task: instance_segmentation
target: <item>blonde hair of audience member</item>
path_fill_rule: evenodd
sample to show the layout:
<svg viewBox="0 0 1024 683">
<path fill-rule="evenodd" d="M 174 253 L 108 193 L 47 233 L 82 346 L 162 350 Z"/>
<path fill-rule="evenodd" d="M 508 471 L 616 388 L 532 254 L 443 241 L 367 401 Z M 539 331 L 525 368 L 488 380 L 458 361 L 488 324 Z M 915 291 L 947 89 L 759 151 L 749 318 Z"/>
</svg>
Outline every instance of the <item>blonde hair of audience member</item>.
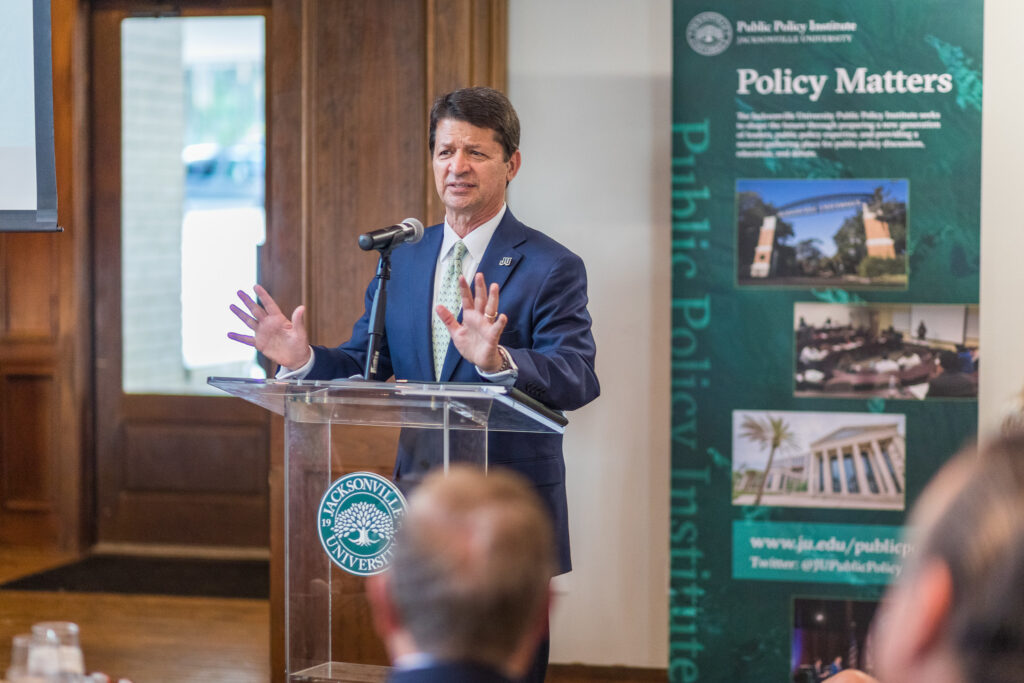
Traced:
<svg viewBox="0 0 1024 683">
<path fill-rule="evenodd" d="M 512 473 L 494 470 L 486 476 L 476 468 L 452 467 L 448 475 L 430 474 L 411 496 L 406 517 L 397 536 L 390 569 L 367 582 L 376 625 L 393 661 L 405 655 L 421 652 L 439 660 L 481 662 L 513 676 L 524 674 L 545 631 L 550 600 L 549 583 L 555 568 L 553 533 L 550 520 L 535 492 L 524 479 Z"/>
<path fill-rule="evenodd" d="M 917 504 L 911 518 L 912 538 L 918 549 L 908 563 L 899 582 L 888 593 L 877 625 L 879 650 L 876 673 L 883 683 L 927 681 L 931 683 L 1006 683 L 1024 680 L 1024 432 L 1016 431 L 984 446 L 979 453 L 962 454 L 943 468 Z"/>
</svg>

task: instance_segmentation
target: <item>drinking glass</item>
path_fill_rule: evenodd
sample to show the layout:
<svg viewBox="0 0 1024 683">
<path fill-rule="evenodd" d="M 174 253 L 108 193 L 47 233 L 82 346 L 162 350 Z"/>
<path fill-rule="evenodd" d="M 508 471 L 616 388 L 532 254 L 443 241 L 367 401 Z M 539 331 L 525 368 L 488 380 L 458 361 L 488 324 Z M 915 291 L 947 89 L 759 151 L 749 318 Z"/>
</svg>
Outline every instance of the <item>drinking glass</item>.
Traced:
<svg viewBox="0 0 1024 683">
<path fill-rule="evenodd" d="M 35 634 L 19 634 L 12 638 L 11 663 L 6 673 L 7 683 L 46 683 L 55 679 L 59 672 L 58 659 L 58 640 L 51 634 L 40 637 Z"/>
<path fill-rule="evenodd" d="M 14 636 L 12 640 L 11 656 L 10 665 L 7 670 L 6 677 L 9 683 L 19 682 L 24 681 L 28 673 L 28 659 L 29 649 L 32 637 L 32 634 L 20 634 Z"/>
<path fill-rule="evenodd" d="M 69 622 L 54 621 L 35 624 L 31 629 L 36 640 L 48 643 L 52 650 L 47 653 L 52 657 L 55 649 L 55 658 L 57 680 L 64 681 L 79 681 L 85 674 L 84 661 L 79 639 L 79 629 L 76 623 Z M 48 674 L 53 662 L 46 662 Z M 53 650 L 53 643 L 57 644 Z"/>
</svg>

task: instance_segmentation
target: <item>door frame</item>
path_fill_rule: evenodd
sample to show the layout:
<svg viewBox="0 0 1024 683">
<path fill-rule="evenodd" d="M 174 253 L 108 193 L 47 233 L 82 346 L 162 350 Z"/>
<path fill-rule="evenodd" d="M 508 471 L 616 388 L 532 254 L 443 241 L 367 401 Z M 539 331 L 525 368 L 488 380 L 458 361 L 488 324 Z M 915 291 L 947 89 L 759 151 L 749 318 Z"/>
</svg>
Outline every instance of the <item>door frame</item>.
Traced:
<svg viewBox="0 0 1024 683">
<path fill-rule="evenodd" d="M 91 151 L 94 330 L 93 361 L 94 372 L 95 538 L 101 548 L 116 549 L 143 545 L 182 546 L 216 547 L 233 545 L 231 529 L 217 529 L 217 521 L 235 516 L 257 515 L 263 538 L 255 547 L 249 537 L 241 546 L 266 549 L 269 543 L 269 487 L 263 475 L 261 494 L 252 494 L 253 481 L 247 490 L 188 489 L 189 473 L 155 462 L 177 454 L 161 453 L 159 445 L 163 439 L 192 445 L 208 442 L 211 450 L 228 444 L 227 451 L 248 451 L 255 445 L 264 475 L 269 466 L 270 417 L 265 410 L 229 397 L 143 394 L 125 394 L 122 389 L 121 164 L 121 22 L 129 17 L 263 15 L 266 35 L 270 36 L 270 13 L 266 3 L 251 1 L 155 3 L 126 0 L 98 0 L 92 4 L 90 20 L 91 54 L 89 98 L 92 124 L 90 134 Z M 135 450 L 131 465 L 146 461 L 151 469 L 167 476 L 165 482 L 155 481 L 150 490 L 139 489 L 139 476 L 128 475 L 128 442 L 149 445 Z M 267 113 L 270 94 L 265 88 Z M 270 69 L 268 48 L 266 72 Z"/>
</svg>

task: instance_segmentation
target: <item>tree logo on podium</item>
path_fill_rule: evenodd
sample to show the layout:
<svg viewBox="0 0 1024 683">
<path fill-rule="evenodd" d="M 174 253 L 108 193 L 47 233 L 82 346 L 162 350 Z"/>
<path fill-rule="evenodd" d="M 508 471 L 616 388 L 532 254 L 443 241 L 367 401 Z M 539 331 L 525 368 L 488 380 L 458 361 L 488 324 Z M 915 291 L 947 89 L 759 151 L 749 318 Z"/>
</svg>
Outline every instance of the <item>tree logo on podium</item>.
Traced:
<svg viewBox="0 0 1024 683">
<path fill-rule="evenodd" d="M 353 472 L 342 477 L 332 483 L 321 500 L 318 510 L 318 533 L 322 546 L 332 561 L 340 568 L 355 575 L 366 576 L 383 572 L 390 562 L 394 536 L 399 527 L 406 508 L 406 502 L 400 490 L 388 479 L 372 472 Z"/>
</svg>

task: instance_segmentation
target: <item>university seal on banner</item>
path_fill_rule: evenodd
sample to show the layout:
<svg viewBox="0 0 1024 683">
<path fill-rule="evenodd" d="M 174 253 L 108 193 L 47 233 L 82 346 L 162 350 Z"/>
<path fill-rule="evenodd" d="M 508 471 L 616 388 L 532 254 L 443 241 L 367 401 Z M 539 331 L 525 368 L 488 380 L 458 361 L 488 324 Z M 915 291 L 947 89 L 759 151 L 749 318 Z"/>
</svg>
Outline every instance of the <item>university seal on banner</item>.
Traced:
<svg viewBox="0 0 1024 683">
<path fill-rule="evenodd" d="M 406 502 L 400 490 L 389 480 L 377 474 L 368 472 L 352 472 L 333 482 L 324 494 L 319 505 L 317 522 L 320 541 L 331 560 L 340 568 L 354 575 L 367 576 L 385 571 L 390 561 L 393 539 L 405 512 Z"/>
<path fill-rule="evenodd" d="M 732 26 L 728 19 L 719 13 L 711 11 L 706 11 L 694 16 L 687 25 L 685 34 L 687 42 L 694 51 L 701 55 L 710 56 L 718 55 L 725 51 L 732 42 L 733 34 Z"/>
</svg>

